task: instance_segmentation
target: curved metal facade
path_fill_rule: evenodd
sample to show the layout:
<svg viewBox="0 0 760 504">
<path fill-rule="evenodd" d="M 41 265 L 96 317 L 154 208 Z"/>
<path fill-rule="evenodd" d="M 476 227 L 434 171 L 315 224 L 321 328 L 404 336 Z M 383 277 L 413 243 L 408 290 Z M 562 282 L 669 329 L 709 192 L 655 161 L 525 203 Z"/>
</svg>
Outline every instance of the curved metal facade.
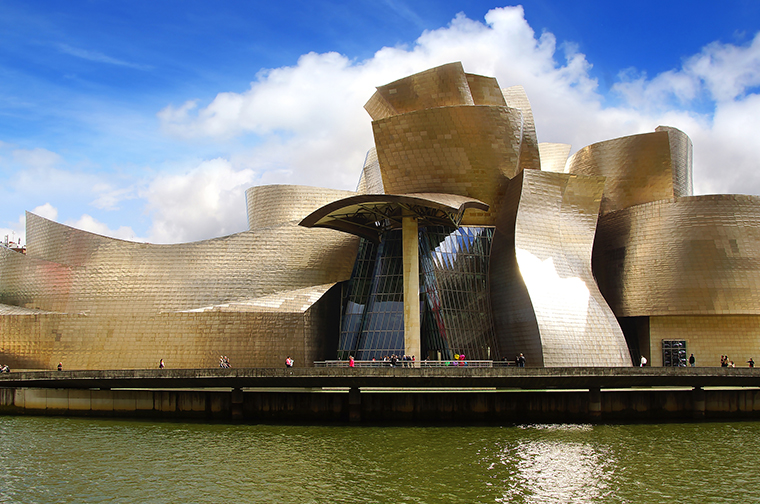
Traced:
<svg viewBox="0 0 760 504">
<path fill-rule="evenodd" d="M 355 192 L 294 185 L 266 185 L 249 188 L 246 192 L 246 199 L 248 214 L 249 230 L 253 230 L 280 225 L 289 222 L 296 222 L 320 207 L 337 199 L 348 197 L 356 194 Z"/>
<path fill-rule="evenodd" d="M 591 268 L 591 255 L 604 179 L 531 170 L 523 172 L 510 183 L 509 199 L 511 203 L 496 226 L 499 231 L 494 247 L 492 270 L 492 301 L 497 332 L 501 337 L 500 344 L 505 357 L 524 353 L 529 362 L 549 367 L 597 365 L 614 366 L 629 366 L 631 362 L 625 339 L 616 319 L 597 287 Z"/>
<path fill-rule="evenodd" d="M 480 200 L 492 207 L 486 212 L 471 211 L 466 214 L 465 225 L 493 225 L 509 179 L 524 169 L 541 169 L 533 118 L 527 96 L 520 85 L 500 91 L 496 79 L 465 73 L 459 62 L 422 72 L 381 87 L 365 106 L 372 117 L 378 163 L 382 176 L 382 187 L 387 194 L 428 193 L 450 193 Z"/>
<path fill-rule="evenodd" d="M 373 126 L 385 191 L 390 194 L 421 193 L 450 193 L 477 199 L 493 207 L 501 201 L 506 182 L 518 172 L 521 144 L 521 115 L 518 110 L 505 107 L 479 106 L 457 106 L 422 110 L 374 121 Z M 468 224 L 493 225 L 493 212 L 468 212 Z"/>
<path fill-rule="evenodd" d="M 588 146 L 578 151 L 567 161 L 567 173 L 597 176 L 604 176 L 606 180 L 601 207 L 602 214 L 635 205 L 692 194 L 691 179 L 691 142 L 685 134 L 674 128 L 659 127 L 655 132 L 613 139 Z"/>
<path fill-rule="evenodd" d="M 0 255 L 0 303 L 30 310 L 27 314 L 7 307 L 0 318 L 1 360 L 17 368 L 51 368 L 61 360 L 68 369 L 153 367 L 161 357 L 172 367 L 208 367 L 217 364 L 220 353 L 229 356 L 235 365 L 251 366 L 278 363 L 289 354 L 304 364 L 333 354 L 336 345 L 327 341 L 330 331 L 337 339 L 340 295 L 333 285 L 349 278 L 358 242 L 357 238 L 330 230 L 309 230 L 292 223 L 200 242 L 175 245 L 153 245 L 116 240 L 74 229 L 27 213 L 27 256 L 4 249 Z"/>
<path fill-rule="evenodd" d="M 606 215 L 600 219 L 598 236 L 594 252 L 594 265 L 600 288 L 616 314 L 621 317 L 688 315 L 760 315 L 760 196 L 713 195 L 679 198 L 640 205 Z"/>
<path fill-rule="evenodd" d="M 698 353 L 698 362 L 716 361 L 725 352 L 735 354 L 738 362 L 760 354 L 760 198 L 744 196 L 692 196 L 692 144 L 683 132 L 663 125 L 654 132 L 609 140 L 585 147 L 568 159 L 570 145 L 538 144 L 532 111 L 523 87 L 500 88 L 494 78 L 465 73 L 461 63 L 451 63 L 379 87 L 364 107 L 371 115 L 375 144 L 366 157 L 356 192 L 283 185 L 250 188 L 246 194 L 250 230 L 226 237 L 175 245 L 152 245 L 105 238 L 27 214 L 27 256 L 0 246 L 0 361 L 14 368 L 52 368 L 60 360 L 66 369 L 153 367 L 162 357 L 170 367 L 208 367 L 227 354 L 236 366 L 279 366 L 288 354 L 300 365 L 351 353 L 360 358 L 376 358 L 414 348 L 423 350 L 419 358 L 466 354 L 468 359 L 511 359 L 523 352 L 530 366 L 627 366 L 644 354 L 654 366 L 668 363 L 674 347 Z M 334 229 L 306 229 L 307 225 L 325 225 Z"/>
</svg>

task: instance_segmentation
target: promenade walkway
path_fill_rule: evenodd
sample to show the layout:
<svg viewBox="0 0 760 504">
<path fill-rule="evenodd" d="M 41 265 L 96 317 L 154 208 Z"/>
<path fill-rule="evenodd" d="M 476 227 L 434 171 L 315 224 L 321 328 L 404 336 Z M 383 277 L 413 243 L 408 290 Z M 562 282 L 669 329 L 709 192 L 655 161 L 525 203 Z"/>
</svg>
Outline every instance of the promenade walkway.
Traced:
<svg viewBox="0 0 760 504">
<path fill-rule="evenodd" d="M 723 368 L 719 367 L 675 368 L 646 367 L 616 368 L 589 367 L 585 368 L 449 367 L 406 368 L 402 367 L 336 367 L 288 368 L 135 369 L 129 370 L 29 371 L 0 374 L 0 387 L 19 388 L 115 389 L 120 388 L 152 389 L 257 388 L 329 388 L 334 387 L 359 388 L 428 389 L 485 388 L 535 390 L 558 389 L 572 390 L 647 387 L 760 387 L 760 368 Z"/>
</svg>

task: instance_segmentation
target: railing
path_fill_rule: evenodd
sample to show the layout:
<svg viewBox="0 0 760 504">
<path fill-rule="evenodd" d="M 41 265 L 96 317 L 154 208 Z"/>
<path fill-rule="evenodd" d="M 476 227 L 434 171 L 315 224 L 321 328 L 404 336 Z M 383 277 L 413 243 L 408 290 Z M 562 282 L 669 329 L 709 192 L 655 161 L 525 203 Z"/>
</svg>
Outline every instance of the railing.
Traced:
<svg viewBox="0 0 760 504">
<path fill-rule="evenodd" d="M 354 360 L 354 367 L 361 367 L 386 368 L 391 367 L 406 368 L 423 367 L 421 368 L 462 367 L 482 367 L 480 368 L 500 367 L 503 365 L 514 365 L 514 363 L 509 363 L 502 361 L 495 362 L 490 360 L 438 360 L 434 361 L 428 360 L 421 361 L 399 360 L 394 363 L 390 361 L 364 360 Z M 343 360 L 329 360 L 325 361 L 314 361 L 315 367 L 349 367 L 349 361 Z"/>
</svg>

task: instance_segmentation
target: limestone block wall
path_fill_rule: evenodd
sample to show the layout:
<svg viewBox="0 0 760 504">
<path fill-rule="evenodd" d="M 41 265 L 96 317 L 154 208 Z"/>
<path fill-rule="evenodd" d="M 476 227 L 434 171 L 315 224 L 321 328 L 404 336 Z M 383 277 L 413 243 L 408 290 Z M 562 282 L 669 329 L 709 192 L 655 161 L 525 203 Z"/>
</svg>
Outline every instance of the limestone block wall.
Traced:
<svg viewBox="0 0 760 504">
<path fill-rule="evenodd" d="M 737 367 L 748 367 L 747 361 L 751 358 L 760 364 L 760 315 L 700 315 L 698 316 L 654 316 L 649 319 L 650 332 L 651 362 L 652 366 L 662 366 L 662 340 L 685 340 L 687 344 L 687 354 L 694 354 L 697 367 L 711 367 L 720 366 L 720 355 L 728 355 Z"/>
</svg>

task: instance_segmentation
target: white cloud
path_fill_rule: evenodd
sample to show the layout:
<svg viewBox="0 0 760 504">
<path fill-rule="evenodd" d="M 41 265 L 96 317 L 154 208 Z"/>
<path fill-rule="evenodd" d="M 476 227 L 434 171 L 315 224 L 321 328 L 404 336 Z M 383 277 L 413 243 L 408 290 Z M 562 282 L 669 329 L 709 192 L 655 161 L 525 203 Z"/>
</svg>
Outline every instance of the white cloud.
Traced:
<svg viewBox="0 0 760 504">
<path fill-rule="evenodd" d="M 58 217 L 58 210 L 54 206 L 49 203 L 44 204 L 36 207 L 30 212 L 41 217 L 45 218 L 49 220 L 56 221 Z"/>
<path fill-rule="evenodd" d="M 747 91 L 760 85 L 760 33 L 748 45 L 740 46 L 715 42 L 704 47 L 701 52 L 685 60 L 680 69 L 673 69 L 658 75 L 650 80 L 644 74 L 640 75 L 633 69 L 624 70 L 620 75 L 621 81 L 613 87 L 626 99 L 629 106 L 639 109 L 655 109 L 667 104 L 673 99 L 683 106 L 688 106 L 693 101 L 700 98 L 706 98 L 720 104 L 741 99 Z"/>
<path fill-rule="evenodd" d="M 12 227 L 6 228 L 0 228 L 0 237 L 4 240 L 7 235 L 9 241 L 13 241 L 20 244 L 25 245 L 26 243 L 26 215 L 22 213 Z M 58 217 L 58 212 L 56 208 L 49 203 L 45 203 L 45 204 L 35 207 L 31 212 L 47 219 L 55 221 Z"/>
<path fill-rule="evenodd" d="M 229 161 L 221 158 L 203 162 L 197 167 L 187 173 L 168 175 L 160 175 L 153 180 L 141 196 L 147 200 L 147 207 L 152 219 L 152 226 L 150 230 L 150 242 L 163 243 L 193 241 L 240 231 L 247 229 L 247 220 L 245 198 L 245 190 L 255 184 L 254 171 L 247 169 L 235 169 Z"/>
<path fill-rule="evenodd" d="M 63 53 L 86 60 L 94 62 L 145 70 L 150 68 L 149 66 L 128 62 L 109 56 L 100 52 L 73 47 L 67 44 L 60 43 L 62 44 L 58 44 L 58 50 Z"/>
<path fill-rule="evenodd" d="M 106 224 L 98 221 L 90 215 L 85 214 L 75 221 L 67 221 L 65 224 L 69 226 L 96 234 L 132 241 L 148 241 L 138 237 L 131 227 L 125 226 L 121 226 L 115 230 L 110 229 Z"/>
<path fill-rule="evenodd" d="M 37 170 L 49 170 L 61 164 L 62 160 L 60 155 L 45 149 L 37 148 L 31 150 L 17 149 L 12 152 L 13 161 L 26 169 Z"/>
<path fill-rule="evenodd" d="M 335 53 L 303 55 L 295 66 L 261 71 L 249 89 L 243 93 L 223 92 L 204 107 L 192 100 L 176 108 L 168 107 L 158 113 L 166 132 L 182 138 L 227 138 L 243 134 L 256 134 L 260 142 L 247 150 L 230 153 L 228 165 L 222 159 L 213 161 L 232 174 L 244 166 L 254 171 L 256 176 L 242 178 L 259 183 L 292 183 L 354 189 L 365 153 L 372 145 L 371 122 L 363 107 L 376 87 L 419 71 L 453 61 L 462 61 L 466 71 L 496 77 L 502 87 L 522 84 L 531 100 L 540 141 L 571 143 L 574 150 L 597 141 L 654 130 L 660 124 L 678 127 L 691 136 L 695 144 L 695 187 L 697 192 L 720 191 L 760 193 L 760 175 L 756 174 L 760 148 L 750 136 L 757 130 L 760 104 L 751 90 L 760 83 L 760 37 L 743 47 L 713 43 L 678 67 L 649 79 L 632 68 L 621 74 L 621 81 L 613 88 L 625 101 L 607 108 L 590 73 L 591 65 L 572 43 L 563 43 L 559 52 L 555 36 L 547 32 L 537 35 L 525 20 L 522 7 L 492 9 L 481 23 L 458 14 L 447 27 L 424 32 L 411 47 L 385 47 L 366 61 L 357 62 Z M 160 216 L 153 230 L 165 241 L 187 236 L 195 221 L 194 212 L 174 211 L 168 207 L 177 203 L 171 198 L 152 199 L 151 210 Z M 206 205 L 199 216 L 206 232 L 218 235 L 235 211 L 241 213 L 242 202 L 232 206 L 231 214 L 224 218 L 221 210 Z M 703 99 L 706 92 L 714 109 L 691 111 L 693 101 Z M 193 179 L 207 170 L 198 168 L 187 176 Z M 732 174 L 724 174 L 729 164 Z"/>
<path fill-rule="evenodd" d="M 365 154 L 373 144 L 370 117 L 362 108 L 377 86 L 434 66 L 461 60 L 469 72 L 496 76 L 504 87 L 515 84 L 525 84 L 531 96 L 542 97 L 547 109 L 554 111 L 558 104 L 567 108 L 563 116 L 576 118 L 589 109 L 599 110 L 600 97 L 593 93 L 597 83 L 588 77 L 589 65 L 583 56 L 568 48 L 563 66 L 555 63 L 555 38 L 548 32 L 537 38 L 525 20 L 521 7 L 491 10 L 486 17 L 486 24 L 471 20 L 460 14 L 447 27 L 423 33 L 412 48 L 382 48 L 369 60 L 356 62 L 336 53 L 304 54 L 295 66 L 261 71 L 248 91 L 242 93 L 222 92 L 210 103 L 200 108 L 196 99 L 177 107 L 169 106 L 157 113 L 165 131 L 180 138 L 226 139 L 240 134 L 255 134 L 259 140 L 254 147 L 230 155 L 228 159 L 238 166 L 246 166 L 256 172 L 260 183 L 292 183 L 350 189 L 355 188 Z"/>
<path fill-rule="evenodd" d="M 760 145 L 753 133 L 760 130 L 760 35 L 744 46 L 712 43 L 670 70 L 651 78 L 634 68 L 623 71 L 613 89 L 618 100 L 612 107 L 591 76 L 592 63 L 569 41 L 558 42 L 551 32 L 536 34 L 525 19 L 521 6 L 489 10 L 483 21 L 472 20 L 459 13 L 448 26 L 424 32 L 408 47 L 384 47 L 367 60 L 357 61 L 336 53 L 306 53 L 292 66 L 261 70 L 246 91 L 239 93 L 221 89 L 210 103 L 191 100 L 166 107 L 157 114 L 164 132 L 186 143 L 190 158 L 195 143 L 220 145 L 215 158 L 190 162 L 170 159 L 171 173 L 157 171 L 141 181 L 73 171 L 58 154 L 42 149 L 11 151 L 14 164 L 25 167 L 13 182 L 21 190 L 46 194 L 64 189 L 87 196 L 86 202 L 99 209 L 114 210 L 128 198 L 144 205 L 143 210 L 152 220 L 148 240 L 163 243 L 204 239 L 247 229 L 244 190 L 255 184 L 290 183 L 354 190 L 366 152 L 373 146 L 371 119 L 362 108 L 377 86 L 429 68 L 459 60 L 468 72 L 496 77 L 502 87 L 523 84 L 532 104 L 539 141 L 571 143 L 574 151 L 594 142 L 649 131 L 662 124 L 681 128 L 695 143 L 695 192 L 735 192 L 760 194 Z M 79 220 L 112 236 L 116 235 L 102 224 L 85 222 L 90 212 Z M 95 53 L 80 53 L 79 57 L 103 58 Z"/>
</svg>

